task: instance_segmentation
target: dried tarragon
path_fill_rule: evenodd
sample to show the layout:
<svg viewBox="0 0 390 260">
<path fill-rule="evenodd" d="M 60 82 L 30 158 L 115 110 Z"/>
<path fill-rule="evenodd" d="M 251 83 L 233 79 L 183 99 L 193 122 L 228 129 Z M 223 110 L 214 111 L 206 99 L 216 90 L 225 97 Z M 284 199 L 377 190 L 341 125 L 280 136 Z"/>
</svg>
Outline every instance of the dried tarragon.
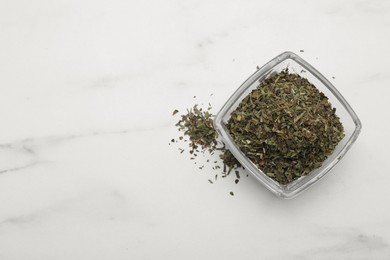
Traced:
<svg viewBox="0 0 390 260">
<path fill-rule="evenodd" d="M 207 151 L 212 154 L 217 150 L 221 151 L 220 158 L 222 159 L 224 166 L 223 170 L 227 175 L 231 169 L 236 168 L 240 166 L 239 162 L 235 158 L 228 149 L 226 149 L 223 143 L 217 141 L 218 135 L 213 125 L 214 115 L 210 111 L 212 106 L 210 106 L 205 110 L 196 105 L 192 108 L 187 110 L 187 114 L 181 115 L 181 119 L 177 122 L 176 126 L 178 127 L 179 131 L 183 131 L 185 136 L 188 136 L 190 141 L 189 145 L 190 147 L 190 153 L 196 155 L 196 152 Z M 215 168 L 219 169 L 219 166 L 215 166 Z M 176 109 L 173 114 L 177 113 Z"/>
<path fill-rule="evenodd" d="M 322 162 L 332 153 L 337 145 L 344 136 L 344 130 L 339 118 L 329 102 L 327 97 L 306 79 L 296 74 L 292 74 L 285 70 L 268 78 L 242 100 L 238 107 L 232 112 L 227 124 L 230 134 L 238 146 L 249 159 L 268 176 L 281 184 L 287 184 L 321 166 Z"/>
</svg>

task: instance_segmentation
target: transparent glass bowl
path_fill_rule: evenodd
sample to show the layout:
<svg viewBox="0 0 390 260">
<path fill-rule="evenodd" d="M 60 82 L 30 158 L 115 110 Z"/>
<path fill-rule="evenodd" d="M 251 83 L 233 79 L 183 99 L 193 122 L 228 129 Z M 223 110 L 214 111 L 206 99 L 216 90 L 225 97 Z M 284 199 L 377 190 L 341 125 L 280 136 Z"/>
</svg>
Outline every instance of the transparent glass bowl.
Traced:
<svg viewBox="0 0 390 260">
<path fill-rule="evenodd" d="M 361 122 L 349 104 L 339 92 L 324 76 L 308 63 L 292 52 L 284 52 L 266 64 L 258 70 L 243 83 L 228 100 L 221 109 L 214 120 L 214 125 L 226 146 L 241 164 L 246 169 L 259 181 L 271 191 L 278 196 L 284 198 L 292 198 L 299 194 L 321 179 L 324 176 L 337 164 L 350 148 L 357 138 L 361 130 Z M 280 72 L 287 67 L 290 73 L 296 73 L 307 79 L 326 95 L 334 108 L 336 108 L 336 113 L 339 117 L 344 127 L 345 136 L 337 146 L 335 150 L 323 163 L 321 167 L 314 170 L 307 175 L 301 177 L 286 185 L 282 185 L 270 178 L 260 169 L 253 163 L 245 155 L 235 143 L 226 125 L 231 113 L 235 110 L 242 100 L 244 98 L 263 81 L 273 73 Z"/>
</svg>

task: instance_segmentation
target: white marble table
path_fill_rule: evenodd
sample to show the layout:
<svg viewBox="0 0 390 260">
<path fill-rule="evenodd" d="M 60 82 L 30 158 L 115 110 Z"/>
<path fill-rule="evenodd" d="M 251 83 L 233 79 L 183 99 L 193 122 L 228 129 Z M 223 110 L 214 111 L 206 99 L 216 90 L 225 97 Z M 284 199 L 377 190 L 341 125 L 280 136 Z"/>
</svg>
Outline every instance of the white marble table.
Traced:
<svg viewBox="0 0 390 260">
<path fill-rule="evenodd" d="M 65 259 L 339 259 L 390 259 L 390 228 L 389 117 L 390 79 L 389 75 L 390 45 L 390 2 L 385 0 L 363 1 L 124 1 L 117 0 L 79 1 L 4 1 L 0 2 L 0 181 L 0 260 Z M 361 119 L 363 128 L 358 140 L 342 161 L 319 183 L 293 200 L 283 200 L 274 196 L 252 178 L 244 178 L 236 185 L 233 177 L 219 180 L 212 185 L 207 181 L 215 173 L 209 169 L 199 170 L 186 154 L 180 154 L 174 145 L 167 145 L 170 139 L 178 136 L 171 113 L 176 108 L 182 111 L 196 103 L 212 102 L 215 113 L 230 95 L 255 69 L 285 50 L 296 52 L 329 78 L 349 102 Z"/>
</svg>

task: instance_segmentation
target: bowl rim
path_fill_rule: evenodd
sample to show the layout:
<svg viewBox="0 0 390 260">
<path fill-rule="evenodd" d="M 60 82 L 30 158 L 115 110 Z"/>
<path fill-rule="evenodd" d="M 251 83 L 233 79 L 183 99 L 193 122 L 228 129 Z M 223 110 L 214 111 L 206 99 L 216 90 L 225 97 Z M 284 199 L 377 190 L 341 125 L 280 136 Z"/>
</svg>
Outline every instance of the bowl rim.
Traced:
<svg viewBox="0 0 390 260">
<path fill-rule="evenodd" d="M 361 131 L 362 125 L 360 120 L 355 112 L 346 100 L 330 81 L 325 78 L 319 71 L 303 59 L 294 53 L 289 51 L 285 51 L 268 62 L 251 75 L 248 79 L 243 82 L 225 103 L 217 114 L 213 121 L 214 126 L 220 137 L 227 147 L 245 169 L 247 169 L 252 176 L 265 186 L 273 193 L 279 197 L 289 199 L 294 197 L 310 187 L 328 173 L 341 159 L 351 147 L 351 145 L 355 142 Z M 334 159 L 320 172 L 311 180 L 296 189 L 286 190 L 278 187 L 286 185 L 277 185 L 276 182 L 267 176 L 250 161 L 234 142 L 224 124 L 223 119 L 233 105 L 239 100 L 246 90 L 252 86 L 256 81 L 271 69 L 289 58 L 304 68 L 319 80 L 333 95 L 342 105 L 347 111 L 354 123 L 355 127 L 353 132 L 350 137 Z"/>
</svg>

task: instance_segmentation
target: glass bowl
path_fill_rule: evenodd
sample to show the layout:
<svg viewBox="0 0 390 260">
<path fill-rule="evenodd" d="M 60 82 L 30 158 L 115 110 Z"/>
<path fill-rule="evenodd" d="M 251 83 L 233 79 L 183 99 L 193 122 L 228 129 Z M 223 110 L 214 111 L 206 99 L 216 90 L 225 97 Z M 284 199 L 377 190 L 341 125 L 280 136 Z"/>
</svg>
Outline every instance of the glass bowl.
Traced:
<svg viewBox="0 0 390 260">
<path fill-rule="evenodd" d="M 218 113 L 214 120 L 214 126 L 226 146 L 241 164 L 246 169 L 259 181 L 271 191 L 278 196 L 284 198 L 293 198 L 305 190 L 325 176 L 341 159 L 351 147 L 357 138 L 361 130 L 361 123 L 356 114 L 346 100 L 332 84 L 319 72 L 314 67 L 292 52 L 284 52 L 269 62 L 259 69 L 243 83 L 227 101 Z M 323 162 L 322 166 L 312 171 L 307 175 L 299 178 L 285 185 L 280 184 L 269 177 L 253 163 L 245 155 L 235 143 L 226 125 L 231 113 L 236 109 L 242 100 L 244 98 L 263 81 L 272 74 L 281 72 L 285 68 L 289 68 L 289 72 L 298 74 L 303 77 L 306 78 L 328 97 L 329 101 L 335 109 L 345 130 L 345 136 L 340 142 L 332 154 Z"/>
</svg>

